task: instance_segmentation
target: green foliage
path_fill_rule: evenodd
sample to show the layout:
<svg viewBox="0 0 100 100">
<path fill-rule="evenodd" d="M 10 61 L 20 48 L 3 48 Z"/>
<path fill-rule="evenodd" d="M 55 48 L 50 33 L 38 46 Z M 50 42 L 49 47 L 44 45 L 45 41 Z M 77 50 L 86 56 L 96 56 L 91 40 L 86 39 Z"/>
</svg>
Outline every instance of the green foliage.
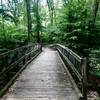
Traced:
<svg viewBox="0 0 100 100">
<path fill-rule="evenodd" d="M 62 6 L 58 10 L 54 9 L 57 13 L 56 14 L 56 18 L 55 16 L 53 17 L 57 20 L 56 21 L 53 25 L 48 24 L 46 28 L 47 28 L 46 33 L 47 31 L 47 36 L 45 35 L 46 38 L 48 38 L 44 40 L 46 41 L 47 39 L 49 43 L 61 43 L 67 46 L 82 56 L 88 57 L 90 62 L 90 66 L 91 64 L 92 68 L 94 68 L 98 66 L 99 70 L 100 62 L 100 58 L 96 52 L 96 51 L 100 52 L 100 50 L 98 50 L 100 46 L 100 14 L 100 10 L 99 8 L 97 14 L 96 19 L 94 27 L 91 23 L 92 23 L 93 15 L 94 15 L 93 8 L 94 2 L 90 0 L 62 0 Z M 56 6 L 57 8 L 57 5 L 53 5 Z M 100 4 L 99 7 L 100 9 Z"/>
<path fill-rule="evenodd" d="M 27 36 L 27 34 L 25 33 L 26 32 L 21 29 L 19 29 L 15 30 L 14 27 L 10 28 L 12 27 L 7 27 L 6 25 L 5 29 L 6 27 L 5 32 L 5 34 L 2 34 L 1 32 L 0 37 L 0 46 L 3 48 L 5 48 L 9 50 L 9 49 L 13 49 L 22 45 L 26 44 Z M 19 34 L 19 32 L 20 32 L 20 33 Z"/>
<path fill-rule="evenodd" d="M 96 17 L 95 23 L 93 23 L 94 12 L 93 7 L 94 3 L 93 0 L 45 0 L 46 3 L 47 1 L 47 4 L 43 4 L 44 0 L 30 0 L 31 4 L 30 6 L 31 8 L 29 12 L 30 12 L 30 18 L 31 18 L 29 22 L 32 24 L 32 30 L 28 30 L 30 31 L 31 42 L 33 42 L 37 40 L 37 36 L 39 39 L 39 35 L 41 35 L 41 39 L 43 43 L 59 43 L 63 44 L 67 46 L 82 56 L 85 56 L 89 58 L 90 66 L 92 66 L 92 68 L 96 68 L 100 66 L 99 62 L 100 57 L 98 56 L 100 51 L 100 3 L 99 5 L 97 13 L 95 17 Z M 28 38 L 27 31 L 27 25 L 28 27 L 27 21 L 28 23 L 27 15 L 25 7 L 24 0 L 8 0 L 7 4 L 8 5 L 4 4 L 0 7 L 0 50 L 1 52 L 16 48 L 16 47 L 21 46 L 27 43 L 27 36 Z"/>
<path fill-rule="evenodd" d="M 25 45 L 27 40 L 26 26 L 25 19 L 25 13 L 23 13 L 24 11 L 24 5 L 22 5 L 22 2 L 20 2 L 17 4 L 16 5 L 17 8 L 20 9 L 19 15 L 16 8 L 15 10 L 15 6 L 12 2 L 11 4 L 12 0 L 9 0 L 9 2 L 6 2 L 4 5 L 3 3 L 1 7 L 0 5 L 0 51 L 1 53 L 7 51 L 11 49 L 13 49 L 20 46 Z M 20 16 L 17 16 L 18 15 Z"/>
<path fill-rule="evenodd" d="M 89 55 L 90 66 L 96 68 L 94 69 L 99 69 L 100 71 L 100 49 L 96 50 L 91 50 L 91 51 Z"/>
<path fill-rule="evenodd" d="M 93 75 L 98 76 L 96 77 L 100 77 L 100 49 L 96 50 L 91 50 L 91 51 L 89 55 L 89 60 L 90 64 L 89 62 L 90 68 L 89 72 Z"/>
</svg>

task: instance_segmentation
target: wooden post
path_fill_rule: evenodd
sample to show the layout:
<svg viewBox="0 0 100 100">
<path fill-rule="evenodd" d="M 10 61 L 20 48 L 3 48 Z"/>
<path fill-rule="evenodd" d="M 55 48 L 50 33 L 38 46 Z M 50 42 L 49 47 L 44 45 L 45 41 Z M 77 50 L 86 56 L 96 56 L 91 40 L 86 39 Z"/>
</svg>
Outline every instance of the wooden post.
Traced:
<svg viewBox="0 0 100 100">
<path fill-rule="evenodd" d="M 7 68 L 9 64 L 8 65 L 9 60 L 9 56 L 8 58 L 9 55 L 7 55 L 4 60 L 4 66 L 7 71 Z M 4 75 L 6 75 L 6 82 L 8 83 L 10 79 L 10 72 L 8 72 Z M 5 62 L 6 62 L 6 63 L 5 64 Z"/>
<path fill-rule="evenodd" d="M 87 100 L 87 62 L 86 58 L 83 58 L 81 61 L 82 74 L 83 79 L 82 80 L 82 90 L 83 96 L 83 100 Z"/>
</svg>

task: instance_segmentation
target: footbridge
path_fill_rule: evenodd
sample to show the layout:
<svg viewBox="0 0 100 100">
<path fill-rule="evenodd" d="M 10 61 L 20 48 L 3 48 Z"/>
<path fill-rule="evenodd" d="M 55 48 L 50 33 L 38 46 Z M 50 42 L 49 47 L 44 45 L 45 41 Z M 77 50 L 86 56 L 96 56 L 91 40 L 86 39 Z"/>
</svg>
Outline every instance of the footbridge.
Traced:
<svg viewBox="0 0 100 100">
<path fill-rule="evenodd" d="M 43 47 L 41 45 L 29 44 L 31 45 L 24 46 L 8 52 L 0 55 L 0 95 L 1 99 L 0 100 L 87 100 L 87 74 L 86 59 L 79 56 L 71 50 L 68 48 L 60 44 L 50 45 Z"/>
</svg>

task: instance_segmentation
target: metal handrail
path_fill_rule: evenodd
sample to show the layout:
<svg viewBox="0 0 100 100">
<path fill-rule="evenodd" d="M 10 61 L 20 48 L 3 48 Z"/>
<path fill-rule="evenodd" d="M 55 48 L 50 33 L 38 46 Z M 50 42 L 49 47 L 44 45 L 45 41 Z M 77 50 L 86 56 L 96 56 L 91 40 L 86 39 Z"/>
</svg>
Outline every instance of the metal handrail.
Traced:
<svg viewBox="0 0 100 100">
<path fill-rule="evenodd" d="M 30 45 L 26 45 L 22 47 L 17 48 L 13 50 L 11 50 L 5 53 L 1 54 L 0 55 L 0 89 L 2 89 L 11 79 L 14 75 L 16 75 L 17 72 L 30 60 L 36 55 L 40 52 L 41 52 L 41 45 L 37 44 L 38 45 L 34 44 L 28 44 Z M 15 74 L 12 74 L 13 73 Z"/>
<path fill-rule="evenodd" d="M 87 70 L 86 61 L 87 63 L 86 58 L 83 58 L 78 55 L 71 50 L 67 47 L 64 46 L 60 44 L 56 44 L 55 46 L 58 51 L 60 54 L 63 60 L 68 68 L 70 72 L 73 77 L 73 78 L 75 81 L 75 82 L 77 85 L 83 96 L 83 100 L 86 100 L 87 98 Z"/>
</svg>

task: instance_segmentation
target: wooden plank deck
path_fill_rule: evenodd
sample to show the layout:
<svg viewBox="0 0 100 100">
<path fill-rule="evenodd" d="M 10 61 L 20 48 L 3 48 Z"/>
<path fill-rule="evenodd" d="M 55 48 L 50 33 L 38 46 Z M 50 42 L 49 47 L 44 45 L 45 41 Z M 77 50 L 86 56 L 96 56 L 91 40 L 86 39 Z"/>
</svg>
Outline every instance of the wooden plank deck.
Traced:
<svg viewBox="0 0 100 100">
<path fill-rule="evenodd" d="M 44 48 L 42 53 L 33 61 L 29 64 L 25 70 L 24 70 L 11 87 L 2 98 L 1 100 L 78 100 L 76 96 L 75 92 L 69 79 L 68 75 L 65 70 L 58 54 L 57 51 L 52 50 L 48 48 Z"/>
</svg>

